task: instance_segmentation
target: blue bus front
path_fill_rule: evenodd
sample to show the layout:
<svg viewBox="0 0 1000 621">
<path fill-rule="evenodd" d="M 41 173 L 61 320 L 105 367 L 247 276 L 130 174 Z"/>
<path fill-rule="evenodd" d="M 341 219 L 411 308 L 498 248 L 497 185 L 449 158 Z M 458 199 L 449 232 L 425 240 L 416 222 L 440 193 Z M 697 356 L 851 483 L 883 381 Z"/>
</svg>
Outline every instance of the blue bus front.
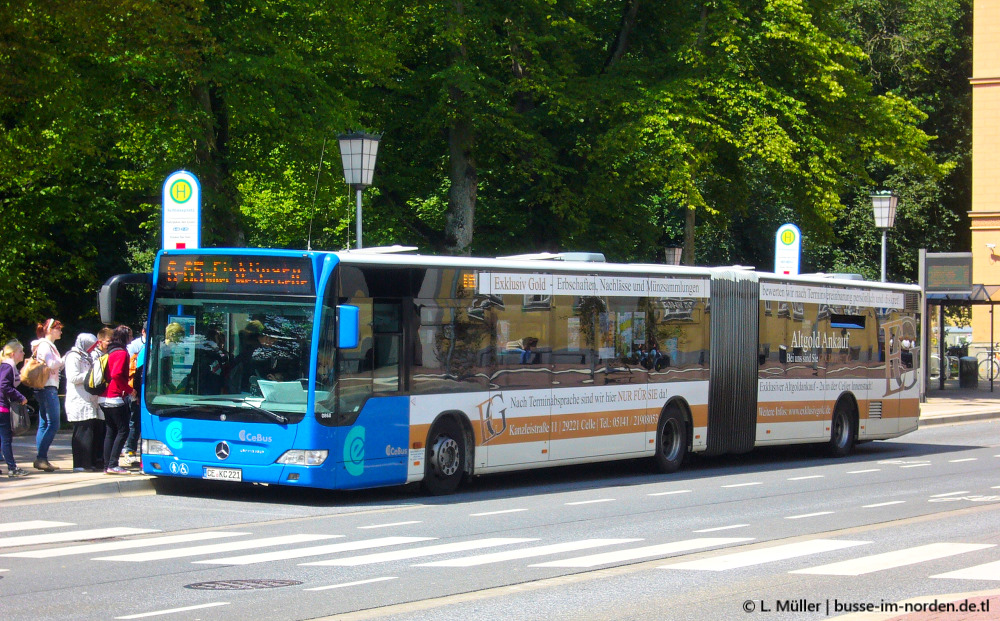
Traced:
<svg viewBox="0 0 1000 621">
<path fill-rule="evenodd" d="M 378 462 L 364 458 L 365 446 L 406 446 L 408 415 L 405 397 L 352 402 L 348 388 L 335 386 L 337 311 L 336 254 L 285 251 L 204 249 L 160 253 L 154 275 L 142 400 L 143 472 L 153 475 L 329 488 L 367 487 L 405 482 L 406 457 L 385 455 Z"/>
</svg>

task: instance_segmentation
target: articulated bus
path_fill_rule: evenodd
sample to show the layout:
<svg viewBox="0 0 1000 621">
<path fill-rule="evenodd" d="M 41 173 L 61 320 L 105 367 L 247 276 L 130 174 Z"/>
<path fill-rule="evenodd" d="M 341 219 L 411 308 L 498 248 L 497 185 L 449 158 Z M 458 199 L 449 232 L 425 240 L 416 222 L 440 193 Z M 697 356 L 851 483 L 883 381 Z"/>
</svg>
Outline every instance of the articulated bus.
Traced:
<svg viewBox="0 0 1000 621">
<path fill-rule="evenodd" d="M 470 475 L 647 456 L 662 473 L 675 471 L 690 452 L 711 455 L 747 452 L 764 445 L 813 443 L 834 456 L 847 455 L 857 442 L 893 438 L 917 429 L 921 294 L 918 287 L 813 276 L 782 276 L 739 269 L 612 264 L 564 254 L 551 259 L 441 257 L 359 251 L 317 252 L 252 249 L 162 250 L 154 265 L 142 394 L 143 472 L 150 475 L 344 489 L 420 482 L 430 494 L 452 493 Z M 118 283 L 113 277 L 102 291 L 102 315 L 108 318 Z"/>
</svg>

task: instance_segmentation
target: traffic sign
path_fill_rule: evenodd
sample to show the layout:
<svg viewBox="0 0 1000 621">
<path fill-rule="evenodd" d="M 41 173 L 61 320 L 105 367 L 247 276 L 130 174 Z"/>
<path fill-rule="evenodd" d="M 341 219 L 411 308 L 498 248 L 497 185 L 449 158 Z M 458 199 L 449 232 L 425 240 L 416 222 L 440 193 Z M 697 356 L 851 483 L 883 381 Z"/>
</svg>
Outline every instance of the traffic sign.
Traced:
<svg viewBox="0 0 1000 621">
<path fill-rule="evenodd" d="M 801 247 L 801 234 L 799 229 L 795 224 L 787 223 L 778 228 L 775 240 L 775 273 L 783 275 L 798 275 L 799 271 Z"/>
<path fill-rule="evenodd" d="M 162 230 L 163 250 L 200 248 L 200 223 L 201 199 L 200 184 L 196 176 L 188 171 L 180 170 L 167 177 L 162 189 Z"/>
</svg>

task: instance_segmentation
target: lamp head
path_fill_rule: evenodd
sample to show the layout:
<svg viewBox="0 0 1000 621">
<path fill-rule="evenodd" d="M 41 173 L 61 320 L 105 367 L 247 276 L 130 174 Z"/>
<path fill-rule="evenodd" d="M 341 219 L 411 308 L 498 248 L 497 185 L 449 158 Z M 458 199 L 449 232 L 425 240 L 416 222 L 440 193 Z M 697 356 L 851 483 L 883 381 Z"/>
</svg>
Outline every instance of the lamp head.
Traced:
<svg viewBox="0 0 1000 621">
<path fill-rule="evenodd" d="M 985 244 L 988 249 L 992 250 L 996 248 L 996 244 L 988 243 L 986 244 Z"/>
</svg>

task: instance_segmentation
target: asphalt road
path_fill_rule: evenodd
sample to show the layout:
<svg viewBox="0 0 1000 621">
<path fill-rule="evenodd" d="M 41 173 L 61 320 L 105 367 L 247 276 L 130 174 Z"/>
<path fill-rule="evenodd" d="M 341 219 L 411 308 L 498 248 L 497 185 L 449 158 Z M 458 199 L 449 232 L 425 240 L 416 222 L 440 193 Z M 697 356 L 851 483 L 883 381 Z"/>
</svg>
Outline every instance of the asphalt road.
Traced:
<svg viewBox="0 0 1000 621">
<path fill-rule="evenodd" d="M 304 619 L 343 614 L 345 618 L 440 619 L 546 618 L 551 619 L 826 619 L 867 604 L 882 609 L 909 598 L 930 601 L 941 595 L 1000 591 L 1000 422 L 934 426 L 893 441 L 864 444 L 847 460 L 818 457 L 815 447 L 785 447 L 738 457 L 696 459 L 676 475 L 657 475 L 637 461 L 499 475 L 478 479 L 455 496 L 429 499 L 404 488 L 347 493 L 310 492 L 272 487 L 213 485 L 183 488 L 171 481 L 157 481 L 158 495 L 0 507 L 0 609 L 5 619 Z M 970 613 L 962 618 L 997 618 L 996 604 L 992 613 Z"/>
</svg>

